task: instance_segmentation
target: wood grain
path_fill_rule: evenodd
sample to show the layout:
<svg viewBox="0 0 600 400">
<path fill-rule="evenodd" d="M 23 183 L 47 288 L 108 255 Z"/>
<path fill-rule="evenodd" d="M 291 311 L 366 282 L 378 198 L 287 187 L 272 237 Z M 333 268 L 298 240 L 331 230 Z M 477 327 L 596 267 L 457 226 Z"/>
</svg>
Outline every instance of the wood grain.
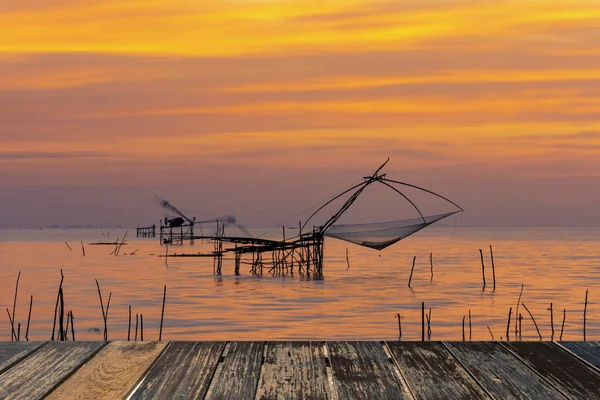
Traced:
<svg viewBox="0 0 600 400">
<path fill-rule="evenodd" d="M 148 399 L 203 399 L 206 393 L 217 366 L 217 364 L 225 346 L 225 342 L 173 342 L 165 351 L 159 360 L 151 369 L 139 388 L 131 396 L 131 400 Z"/>
<path fill-rule="evenodd" d="M 600 342 L 595 341 L 579 342 L 567 341 L 569 342 L 559 342 L 559 344 L 563 346 L 575 354 L 596 367 L 600 369 Z"/>
<path fill-rule="evenodd" d="M 566 393 L 576 398 L 587 399 L 600 398 L 600 374 L 558 346 L 550 342 L 514 342 L 506 345 L 529 363 L 541 374 L 560 388 Z"/>
<path fill-rule="evenodd" d="M 0 374 L 4 373 L 8 369 L 41 346 L 45 344 L 45 342 L 0 342 Z"/>
<path fill-rule="evenodd" d="M 163 350 L 167 344 L 166 342 L 112 342 L 105 347 L 93 358 L 68 379 L 54 390 L 47 398 L 51 400 L 70 399 L 110 400 L 125 397 Z"/>
<path fill-rule="evenodd" d="M 340 399 L 396 399 L 411 398 L 405 385 L 400 379 L 393 364 L 385 353 L 383 345 L 378 342 L 328 342 L 327 346 L 329 353 L 336 389 Z"/>
<path fill-rule="evenodd" d="M 288 399 L 305 400 L 309 399 L 320 400 L 331 399 L 327 377 L 324 346 L 324 342 L 268 342 L 265 361 L 263 365 L 256 398 L 265 400 Z"/>
<path fill-rule="evenodd" d="M 481 399 L 489 397 L 469 375 L 465 369 L 459 364 L 445 347 L 440 342 L 388 342 L 387 344 L 415 397 L 419 399 L 444 399 L 477 398 Z"/>
<path fill-rule="evenodd" d="M 217 399 L 230 400 L 228 399 L 250 400 L 255 398 L 256 391 L 260 373 L 265 342 L 231 342 L 226 355 L 222 363 L 218 367 L 206 397 L 208 399 Z"/>
<path fill-rule="evenodd" d="M 557 390 L 552 387 L 520 360 L 496 342 L 443 342 L 452 353 L 490 394 L 499 399 L 528 399 L 532 398 L 553 399 L 560 399 L 565 398 Z"/>
<path fill-rule="evenodd" d="M 0 399 L 22 399 L 27 400 L 40 399 L 99 350 L 106 342 L 51 342 L 46 345 L 26 359 L 18 364 L 18 368 L 12 368 L 0 377 Z"/>
</svg>

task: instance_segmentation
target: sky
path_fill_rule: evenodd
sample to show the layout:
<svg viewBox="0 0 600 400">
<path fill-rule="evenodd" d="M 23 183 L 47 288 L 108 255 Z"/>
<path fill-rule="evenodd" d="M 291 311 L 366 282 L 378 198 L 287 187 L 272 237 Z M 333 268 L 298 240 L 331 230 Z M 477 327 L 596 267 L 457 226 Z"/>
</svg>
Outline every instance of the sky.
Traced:
<svg viewBox="0 0 600 400">
<path fill-rule="evenodd" d="M 387 176 L 426 187 L 452 199 L 466 209 L 460 224 L 467 226 L 600 226 L 600 2 L 596 0 L 327 0 L 3 0 L 0 9 L 0 228 L 34 228 L 54 224 L 145 225 L 163 217 L 156 195 L 203 219 L 229 212 L 249 226 L 272 226 L 370 174 L 389 157 Z"/>
</svg>

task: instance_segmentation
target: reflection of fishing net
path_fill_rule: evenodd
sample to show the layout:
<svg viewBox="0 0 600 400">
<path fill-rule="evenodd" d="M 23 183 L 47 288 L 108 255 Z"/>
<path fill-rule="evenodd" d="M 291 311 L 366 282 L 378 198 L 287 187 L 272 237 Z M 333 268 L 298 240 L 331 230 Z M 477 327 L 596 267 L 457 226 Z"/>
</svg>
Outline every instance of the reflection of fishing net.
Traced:
<svg viewBox="0 0 600 400">
<path fill-rule="evenodd" d="M 381 250 L 418 231 L 442 219 L 450 216 L 459 212 L 459 210 L 447 213 L 395 221 L 373 223 L 338 225 L 333 225 L 328 228 L 324 235 L 378 250 Z"/>
</svg>

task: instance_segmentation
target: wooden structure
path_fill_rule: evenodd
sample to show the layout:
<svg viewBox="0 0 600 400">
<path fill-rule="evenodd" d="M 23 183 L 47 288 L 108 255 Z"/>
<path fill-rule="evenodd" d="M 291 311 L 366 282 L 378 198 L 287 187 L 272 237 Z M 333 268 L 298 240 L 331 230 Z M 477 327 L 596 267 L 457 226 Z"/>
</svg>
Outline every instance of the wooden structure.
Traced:
<svg viewBox="0 0 600 400">
<path fill-rule="evenodd" d="M 141 238 L 155 238 L 156 234 L 156 226 L 153 224 L 152 226 L 144 227 L 138 227 L 136 230 L 136 237 Z"/>
<path fill-rule="evenodd" d="M 186 243 L 186 242 L 193 246 L 195 237 L 194 232 L 194 221 L 190 221 L 177 226 L 173 226 L 169 224 L 161 224 L 160 229 L 160 234 L 159 236 L 161 244 L 174 245 L 182 245 Z"/>
<path fill-rule="evenodd" d="M 0 342 L 0 398 L 7 399 L 161 399 L 184 398 L 217 399 L 454 399 L 460 398 L 489 399 L 521 398 L 526 399 L 600 399 L 600 342 L 420 342 L 262 342 Z"/>
</svg>

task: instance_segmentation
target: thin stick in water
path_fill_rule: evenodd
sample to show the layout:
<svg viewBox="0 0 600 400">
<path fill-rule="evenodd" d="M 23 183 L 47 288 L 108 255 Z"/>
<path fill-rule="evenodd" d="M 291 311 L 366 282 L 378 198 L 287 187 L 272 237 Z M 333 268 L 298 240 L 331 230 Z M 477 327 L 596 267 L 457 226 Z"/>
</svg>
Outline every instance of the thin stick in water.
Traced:
<svg viewBox="0 0 600 400">
<path fill-rule="evenodd" d="M 424 302 L 422 302 L 422 341 L 425 341 L 425 309 Z"/>
<path fill-rule="evenodd" d="M 101 291 L 98 280 L 96 278 L 97 292 L 98 290 L 99 299 L 101 306 L 102 314 L 104 325 L 104 339 L 106 342 L 107 338 L 107 334 L 106 319 L 107 321 L 106 315 L 104 309 L 104 305 L 103 303 Z"/>
<path fill-rule="evenodd" d="M 516 310 L 515 315 L 518 316 L 519 308 L 524 288 L 524 284 L 522 284 L 516 307 Z M 519 333 L 518 330 L 518 317 L 515 321 L 515 336 L 517 337 Z"/>
<path fill-rule="evenodd" d="M 8 308 L 6 308 L 6 310 L 9 320 L 11 324 L 11 341 L 15 341 L 16 337 L 16 333 L 14 327 L 14 322 L 12 319 L 10 312 Z"/>
<path fill-rule="evenodd" d="M 84 245 L 82 240 L 81 242 L 82 252 L 82 256 L 85 256 L 86 255 Z"/>
<path fill-rule="evenodd" d="M 17 341 L 20 341 L 20 337 L 21 323 L 18 323 L 17 336 Z"/>
<path fill-rule="evenodd" d="M 429 308 L 429 313 L 426 315 L 427 319 L 427 326 L 428 340 L 431 340 L 431 316 L 432 310 L 433 309 Z"/>
<path fill-rule="evenodd" d="M 58 310 L 59 302 L 60 290 L 62 289 L 62 285 L 64 280 L 64 276 L 61 268 L 61 280 L 59 284 L 59 291 L 57 295 L 57 298 L 55 306 L 54 318 L 52 334 L 51 339 L 53 342 L 55 339 L 55 334 L 56 322 Z"/>
<path fill-rule="evenodd" d="M 533 321 L 536 329 L 539 336 L 540 340 L 543 340 L 542 336 L 540 332 L 537 324 L 535 320 L 535 319 L 532 314 L 526 306 L 525 304 L 522 304 L 525 309 L 529 314 Z"/>
<path fill-rule="evenodd" d="M 585 302 L 584 306 L 583 321 L 583 340 L 586 341 L 586 329 L 587 315 L 588 295 L 589 291 L 590 290 L 586 289 Z M 13 317 L 14 319 L 14 315 L 13 313 Z"/>
<path fill-rule="evenodd" d="M 432 280 L 434 276 L 433 265 L 432 252 L 430 252 L 430 267 L 431 275 L 430 279 Z"/>
<path fill-rule="evenodd" d="M 560 336 L 559 340 L 562 341 L 564 329 L 566 317 L 566 309 L 564 309 L 563 312 L 563 319 L 562 323 Z"/>
<path fill-rule="evenodd" d="M 14 324 L 15 318 L 15 314 L 17 298 L 19 283 L 21 272 L 22 271 L 19 271 L 16 282 L 15 292 L 13 305 L 12 316 L 13 326 Z M 14 325 L 12 328 L 12 329 L 14 333 Z M 15 339 L 19 339 L 16 337 L 15 335 Z"/>
<path fill-rule="evenodd" d="M 411 282 L 415 265 L 416 260 L 416 256 L 414 256 L 413 259 L 411 271 L 408 283 L 408 287 L 411 288 Z"/>
<path fill-rule="evenodd" d="M 75 341 L 75 335 L 74 322 L 74 318 L 72 310 L 70 313 L 71 319 L 71 325 L 72 341 Z"/>
<path fill-rule="evenodd" d="M 518 320 L 518 324 L 519 328 L 518 331 L 518 340 L 522 341 L 522 331 L 523 333 L 522 324 L 523 317 L 521 313 L 519 313 Z"/>
<path fill-rule="evenodd" d="M 402 336 L 402 329 L 401 320 L 401 316 L 398 312 L 397 314 L 398 323 L 399 335 L 399 340 L 401 340 Z"/>
<path fill-rule="evenodd" d="M 492 246 L 490 243 L 490 251 L 492 268 L 493 278 L 493 291 L 497 290 L 496 289 L 496 281 L 495 268 L 493 252 Z"/>
<path fill-rule="evenodd" d="M 488 324 L 487 327 L 487 328 L 491 336 L 491 340 L 495 340 L 494 336 L 491 329 L 490 328 Z"/>
<path fill-rule="evenodd" d="M 138 335 L 138 324 L 139 318 L 138 314 L 136 314 L 136 318 L 135 333 L 135 341 L 137 341 Z"/>
<path fill-rule="evenodd" d="M 143 338 L 143 314 L 140 314 L 140 339 L 141 341 L 145 340 Z"/>
<path fill-rule="evenodd" d="M 463 316 L 462 321 L 462 341 L 465 341 L 465 318 L 467 317 Z"/>
<path fill-rule="evenodd" d="M 166 298 L 166 290 L 167 288 L 165 284 L 164 286 L 163 301 L 162 306 L 161 317 L 159 335 L 159 341 L 163 340 L 162 339 L 162 333 L 164 314 Z"/>
<path fill-rule="evenodd" d="M 59 333 L 59 338 L 60 342 L 65 340 L 64 333 L 64 303 L 63 288 L 59 289 L 60 306 L 59 319 L 59 327 L 58 325 Z"/>
<path fill-rule="evenodd" d="M 508 316 L 508 320 L 506 334 L 506 340 L 509 341 L 510 341 L 509 336 L 510 330 L 510 326 L 512 311 L 512 307 L 510 307 Z"/>
<path fill-rule="evenodd" d="M 555 335 L 554 329 L 553 310 L 553 304 L 551 301 L 550 306 L 550 308 L 548 309 L 550 312 L 551 331 L 551 341 L 554 341 L 554 333 Z"/>
<path fill-rule="evenodd" d="M 131 305 L 129 305 L 129 309 L 128 328 L 128 337 L 127 341 L 130 341 L 131 325 Z"/>
<path fill-rule="evenodd" d="M 346 248 L 346 256 L 347 266 L 347 270 L 349 270 L 350 269 L 349 256 L 348 248 Z"/>
<path fill-rule="evenodd" d="M 72 249 L 68 243 L 69 242 L 64 241 L 66 242 L 64 242 L 70 251 L 72 251 Z"/>
<path fill-rule="evenodd" d="M 31 316 L 33 299 L 33 295 L 32 294 L 30 298 L 30 302 L 28 318 L 26 329 L 25 337 L 26 341 L 29 341 L 28 336 L 29 329 L 30 325 Z"/>
<path fill-rule="evenodd" d="M 469 308 L 468 318 L 469 316 L 469 341 L 473 340 L 472 339 L 472 324 L 471 311 Z"/>
<path fill-rule="evenodd" d="M 486 287 L 485 269 L 483 256 L 482 249 L 479 249 L 480 253 L 482 269 L 483 288 L 484 291 Z"/>
</svg>

